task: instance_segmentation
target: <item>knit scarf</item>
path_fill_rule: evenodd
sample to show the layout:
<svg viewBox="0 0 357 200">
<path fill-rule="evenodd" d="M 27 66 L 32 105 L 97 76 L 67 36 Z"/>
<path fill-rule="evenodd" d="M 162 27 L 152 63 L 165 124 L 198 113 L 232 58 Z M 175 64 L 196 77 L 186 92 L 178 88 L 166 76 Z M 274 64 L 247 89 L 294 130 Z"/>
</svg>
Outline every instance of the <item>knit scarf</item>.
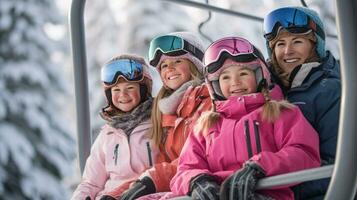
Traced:
<svg viewBox="0 0 357 200">
<path fill-rule="evenodd" d="M 130 112 L 110 117 L 109 116 L 105 117 L 101 115 L 104 120 L 108 121 L 108 124 L 113 127 L 117 129 L 122 129 L 128 136 L 132 133 L 133 129 L 139 125 L 142 122 L 150 118 L 153 99 L 154 98 L 150 97 L 146 101 L 138 105 L 135 109 Z"/>
<path fill-rule="evenodd" d="M 187 89 L 191 86 L 195 87 L 201 84 L 202 82 L 203 81 L 198 81 L 192 80 L 187 82 L 182 85 L 171 94 L 171 95 L 159 100 L 158 105 L 160 111 L 164 114 L 175 114 L 176 111 Z"/>
</svg>

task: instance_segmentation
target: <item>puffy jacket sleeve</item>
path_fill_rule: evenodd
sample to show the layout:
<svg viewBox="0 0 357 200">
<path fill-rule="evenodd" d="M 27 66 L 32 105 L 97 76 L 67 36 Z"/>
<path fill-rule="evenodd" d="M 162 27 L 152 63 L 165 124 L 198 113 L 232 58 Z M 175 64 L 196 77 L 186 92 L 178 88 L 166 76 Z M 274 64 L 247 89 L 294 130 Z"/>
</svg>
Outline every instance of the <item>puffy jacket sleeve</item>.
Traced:
<svg viewBox="0 0 357 200">
<path fill-rule="evenodd" d="M 95 199 L 98 192 L 102 191 L 106 182 L 108 178 L 108 174 L 106 173 L 105 162 L 104 158 L 105 158 L 102 148 L 103 148 L 103 144 L 104 138 L 107 135 L 102 131 L 98 136 L 92 146 L 90 154 L 87 159 L 86 163 L 81 182 L 80 183 L 73 194 L 71 200 L 84 200 L 88 195 L 91 199 Z"/>
<path fill-rule="evenodd" d="M 278 120 L 274 122 L 274 138 L 278 151 L 279 152 L 268 152 L 264 151 L 252 157 L 251 159 L 259 163 L 261 167 L 265 170 L 267 176 L 269 176 L 296 171 L 320 166 L 319 145 L 318 136 L 316 132 L 305 118 L 297 107 L 293 107 L 293 108 L 282 112 Z"/>
<path fill-rule="evenodd" d="M 209 170 L 207 160 L 205 156 L 206 155 L 205 146 L 205 142 L 204 138 L 200 135 L 192 132 L 189 136 L 182 150 L 181 154 L 179 158 L 179 162 L 176 175 L 175 175 L 170 184 L 171 191 L 175 194 L 180 195 L 185 195 L 189 192 L 190 180 L 200 174 L 204 174 L 213 175 Z"/>
</svg>

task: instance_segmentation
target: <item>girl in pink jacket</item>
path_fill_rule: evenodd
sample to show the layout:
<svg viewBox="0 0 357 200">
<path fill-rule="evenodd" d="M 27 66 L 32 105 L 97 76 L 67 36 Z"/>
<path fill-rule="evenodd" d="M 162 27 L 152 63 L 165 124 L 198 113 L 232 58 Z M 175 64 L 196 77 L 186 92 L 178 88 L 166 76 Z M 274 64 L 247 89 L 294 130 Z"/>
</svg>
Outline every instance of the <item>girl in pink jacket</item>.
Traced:
<svg viewBox="0 0 357 200">
<path fill-rule="evenodd" d="M 279 87 L 271 83 L 268 69 L 260 52 L 247 40 L 237 37 L 228 37 L 217 41 L 210 45 L 205 53 L 204 58 L 206 77 L 206 82 L 215 106 L 214 111 L 204 113 L 199 119 L 194 132 L 187 140 L 180 156 L 177 173 L 171 182 L 171 191 L 177 195 L 190 195 L 195 199 L 209 200 L 218 199 L 294 199 L 294 195 L 289 186 L 282 186 L 277 188 L 255 191 L 255 186 L 258 179 L 267 176 L 271 176 L 320 166 L 319 149 L 319 143 L 317 134 L 297 107 L 283 100 L 283 96 Z"/>
<path fill-rule="evenodd" d="M 105 94 L 108 105 L 102 109 L 101 115 L 107 122 L 102 129 L 95 141 L 91 149 L 90 155 L 87 159 L 81 183 L 79 184 L 72 197 L 73 200 L 95 199 L 99 199 L 106 193 L 110 191 L 115 187 L 131 180 L 135 180 L 141 173 L 154 165 L 158 150 L 153 144 L 150 133 L 151 124 L 150 121 L 150 115 L 152 104 L 151 90 L 152 86 L 152 81 L 147 69 L 147 65 L 142 57 L 131 55 L 122 55 L 113 59 L 104 65 L 101 72 L 101 80 L 103 83 Z"/>
</svg>

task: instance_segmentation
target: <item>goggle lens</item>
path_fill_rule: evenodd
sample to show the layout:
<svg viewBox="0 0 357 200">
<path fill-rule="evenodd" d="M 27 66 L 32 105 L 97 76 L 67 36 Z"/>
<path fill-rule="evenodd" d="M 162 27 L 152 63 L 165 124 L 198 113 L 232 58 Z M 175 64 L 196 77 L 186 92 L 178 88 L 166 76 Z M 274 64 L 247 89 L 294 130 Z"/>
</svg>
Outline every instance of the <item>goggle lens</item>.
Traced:
<svg viewBox="0 0 357 200">
<path fill-rule="evenodd" d="M 143 68 L 142 64 L 133 60 L 127 59 L 122 59 L 118 60 L 115 60 L 110 62 L 105 65 L 104 66 L 101 71 L 101 81 L 102 81 L 107 85 L 111 85 L 115 84 L 119 76 L 121 76 L 128 81 L 139 81 L 143 79 Z"/>
<path fill-rule="evenodd" d="M 200 60 L 202 60 L 203 56 L 203 52 L 182 38 L 177 36 L 171 35 L 163 35 L 165 36 L 160 36 L 155 38 L 150 42 L 149 55 L 149 59 L 150 65 L 155 66 L 157 65 L 160 59 L 162 54 L 166 54 L 170 56 L 177 56 L 185 54 L 189 52 L 190 53 Z"/>
<path fill-rule="evenodd" d="M 277 35 L 280 27 L 284 28 L 291 33 L 305 33 L 312 29 L 315 32 L 323 38 L 325 37 L 324 32 L 321 27 L 320 27 L 312 20 L 310 18 L 307 14 L 302 11 L 295 8 L 282 8 L 274 11 L 265 17 L 264 22 L 264 30 L 265 34 L 264 37 L 269 41 L 273 40 Z"/>
<path fill-rule="evenodd" d="M 237 58 L 241 58 L 240 61 L 245 62 L 250 61 L 257 58 L 258 57 L 254 55 L 254 47 L 246 40 L 242 38 L 232 37 L 228 38 L 224 38 L 215 42 L 209 46 L 205 53 L 204 58 L 204 63 L 206 67 L 207 72 L 209 73 L 213 73 L 218 70 L 221 65 L 220 61 L 221 55 L 222 54 L 227 52 L 230 56 L 237 57 L 235 60 L 237 60 Z"/>
</svg>

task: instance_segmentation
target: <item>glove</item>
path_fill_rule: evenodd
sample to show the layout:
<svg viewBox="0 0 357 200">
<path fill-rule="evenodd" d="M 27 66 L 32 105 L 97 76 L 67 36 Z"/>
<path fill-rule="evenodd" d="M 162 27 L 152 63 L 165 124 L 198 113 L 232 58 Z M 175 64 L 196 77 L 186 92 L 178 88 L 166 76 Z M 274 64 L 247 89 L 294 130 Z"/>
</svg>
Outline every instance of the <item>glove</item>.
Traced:
<svg viewBox="0 0 357 200">
<path fill-rule="evenodd" d="M 101 197 L 100 200 L 117 200 L 115 198 L 109 195 L 105 195 Z"/>
<path fill-rule="evenodd" d="M 133 200 L 139 197 L 149 194 L 155 193 L 156 191 L 156 189 L 154 183 L 150 178 L 146 176 L 140 180 L 138 180 L 127 190 L 123 193 L 120 199 L 121 200 Z"/>
<path fill-rule="evenodd" d="M 191 180 L 190 189 L 190 196 L 191 196 L 193 200 L 219 200 L 219 186 L 215 181 L 214 177 L 210 176 L 206 174 L 202 174 L 195 177 L 195 178 Z"/>
<path fill-rule="evenodd" d="M 264 172 L 260 166 L 254 162 L 246 162 L 243 168 L 237 171 L 232 175 L 230 176 L 222 183 L 220 193 L 220 199 L 223 200 L 235 199 L 236 200 L 252 200 L 256 196 L 254 192 L 256 186 L 257 180 L 265 176 Z"/>
</svg>

